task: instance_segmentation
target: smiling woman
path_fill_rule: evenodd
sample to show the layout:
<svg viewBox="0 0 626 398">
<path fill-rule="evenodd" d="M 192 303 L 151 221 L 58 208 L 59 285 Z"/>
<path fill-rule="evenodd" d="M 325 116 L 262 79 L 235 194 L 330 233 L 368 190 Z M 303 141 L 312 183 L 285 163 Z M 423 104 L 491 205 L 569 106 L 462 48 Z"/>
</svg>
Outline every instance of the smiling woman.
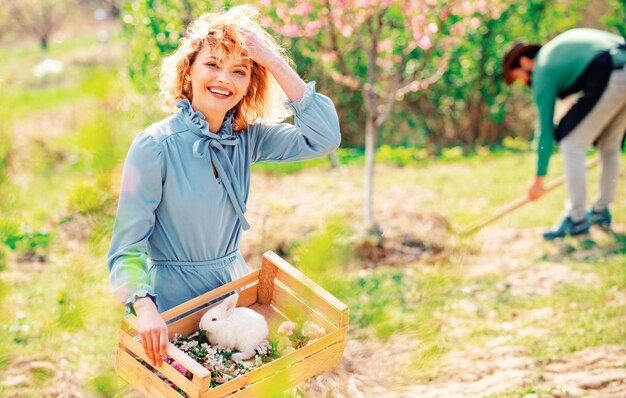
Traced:
<svg viewBox="0 0 626 398">
<path fill-rule="evenodd" d="M 192 89 L 192 107 L 204 114 L 209 123 L 209 130 L 217 133 L 226 113 L 235 107 L 247 93 L 250 83 L 250 60 L 237 56 L 225 57 L 220 60 L 213 54 L 213 50 L 209 47 L 205 47 L 198 54 L 196 62 L 190 66 L 190 71 L 185 76 L 185 80 L 191 82 Z M 198 93 L 195 97 L 193 93 Z"/>
<path fill-rule="evenodd" d="M 164 60 L 161 72 L 161 93 L 164 111 L 175 111 L 177 103 L 184 98 L 191 101 L 193 108 L 201 112 L 208 120 L 211 128 L 219 128 L 226 112 L 220 117 L 210 112 L 218 110 L 209 108 L 204 94 L 212 88 L 215 95 L 218 89 L 233 94 L 225 104 L 221 103 L 218 108 L 230 105 L 234 119 L 233 130 L 240 131 L 260 118 L 267 122 L 279 122 L 290 114 L 283 104 L 287 97 L 291 100 L 302 98 L 305 87 L 304 83 L 289 66 L 291 62 L 286 56 L 283 48 L 254 20 L 257 11 L 249 7 L 243 6 L 234 8 L 222 15 L 208 14 L 201 17 L 191 25 L 177 50 Z M 201 98 L 194 98 L 194 93 L 198 94 Z"/>
<path fill-rule="evenodd" d="M 154 364 L 161 365 L 168 337 L 167 326 L 158 314 L 248 273 L 248 269 L 238 249 L 242 231 L 249 228 L 245 215 L 250 182 L 250 164 L 263 161 L 283 162 L 308 159 L 324 155 L 337 148 L 340 142 L 339 122 L 331 99 L 316 92 L 314 82 L 306 84 L 291 67 L 281 47 L 256 21 L 257 11 L 248 6 L 239 6 L 221 14 L 206 14 L 191 25 L 177 50 L 163 62 L 161 77 L 161 95 L 164 108 L 177 113 L 148 127 L 136 137 L 125 160 L 117 216 L 108 258 L 112 292 L 138 316 L 138 326 L 144 350 Z M 280 122 L 290 110 L 295 114 L 295 125 Z"/>
</svg>

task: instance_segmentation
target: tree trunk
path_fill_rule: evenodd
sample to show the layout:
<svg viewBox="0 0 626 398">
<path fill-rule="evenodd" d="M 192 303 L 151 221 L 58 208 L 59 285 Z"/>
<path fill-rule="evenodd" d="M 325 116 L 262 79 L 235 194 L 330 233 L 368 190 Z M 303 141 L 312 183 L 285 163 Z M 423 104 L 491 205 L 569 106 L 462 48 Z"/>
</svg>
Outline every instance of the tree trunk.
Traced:
<svg viewBox="0 0 626 398">
<path fill-rule="evenodd" d="M 373 192 L 374 160 L 376 147 L 377 133 L 376 123 L 374 117 L 368 109 L 366 120 L 365 145 L 365 220 L 365 226 L 368 231 L 373 228 Z"/>
<path fill-rule="evenodd" d="M 46 52 L 48 48 L 48 43 L 49 41 L 48 36 L 41 36 L 40 39 L 40 46 L 43 52 Z"/>
</svg>

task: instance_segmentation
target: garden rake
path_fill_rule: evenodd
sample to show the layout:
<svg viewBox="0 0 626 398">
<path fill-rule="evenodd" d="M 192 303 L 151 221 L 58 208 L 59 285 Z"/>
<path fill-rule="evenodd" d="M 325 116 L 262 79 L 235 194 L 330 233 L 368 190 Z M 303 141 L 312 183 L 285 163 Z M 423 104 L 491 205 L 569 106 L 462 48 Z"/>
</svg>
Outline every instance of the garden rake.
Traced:
<svg viewBox="0 0 626 398">
<path fill-rule="evenodd" d="M 487 217 L 477 221 L 462 229 L 458 234 L 462 236 L 467 236 L 475 233 L 487 225 L 501 218 L 528 203 L 531 202 L 528 195 L 524 195 L 497 210 L 497 211 Z M 545 192 L 550 191 L 562 185 L 565 181 L 565 176 L 562 175 L 545 185 Z M 596 166 L 599 162 L 599 158 L 596 157 L 587 162 L 586 167 L 589 170 Z"/>
</svg>

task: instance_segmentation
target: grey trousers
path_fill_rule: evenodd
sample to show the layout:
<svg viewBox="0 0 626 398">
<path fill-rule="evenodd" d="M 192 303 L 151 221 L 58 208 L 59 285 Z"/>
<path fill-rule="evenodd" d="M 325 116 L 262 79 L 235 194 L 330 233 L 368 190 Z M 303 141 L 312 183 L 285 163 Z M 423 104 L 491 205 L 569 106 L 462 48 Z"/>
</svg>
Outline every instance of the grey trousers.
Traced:
<svg viewBox="0 0 626 398">
<path fill-rule="evenodd" d="M 599 101 L 589 113 L 559 144 L 561 153 L 563 159 L 568 198 L 566 205 L 567 214 L 576 222 L 585 218 L 587 197 L 585 156 L 587 151 L 596 140 L 601 163 L 601 174 L 599 182 L 599 194 L 593 205 L 596 210 L 607 209 L 614 200 L 620 171 L 621 141 L 626 129 L 626 69 L 613 71 L 607 86 Z"/>
</svg>

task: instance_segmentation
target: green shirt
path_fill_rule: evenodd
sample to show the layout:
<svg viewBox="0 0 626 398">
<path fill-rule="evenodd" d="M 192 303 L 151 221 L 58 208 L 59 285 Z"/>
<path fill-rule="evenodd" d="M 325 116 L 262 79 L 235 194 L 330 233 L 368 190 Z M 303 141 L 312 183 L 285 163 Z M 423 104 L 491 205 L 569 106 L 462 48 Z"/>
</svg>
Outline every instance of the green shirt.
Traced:
<svg viewBox="0 0 626 398">
<path fill-rule="evenodd" d="M 559 93 L 572 86 L 588 65 L 599 53 L 609 50 L 613 56 L 613 62 L 616 67 L 626 64 L 626 51 L 621 51 L 616 48 L 624 42 L 623 38 L 617 35 L 602 31 L 584 28 L 577 28 L 565 32 L 559 35 L 542 47 L 535 58 L 535 66 L 532 75 L 532 86 L 533 98 L 538 110 L 538 131 L 534 134 L 538 137 L 537 148 L 538 153 L 537 168 L 537 175 L 542 176 L 546 175 L 554 144 L 554 125 L 553 121 L 555 104 Z"/>
</svg>

